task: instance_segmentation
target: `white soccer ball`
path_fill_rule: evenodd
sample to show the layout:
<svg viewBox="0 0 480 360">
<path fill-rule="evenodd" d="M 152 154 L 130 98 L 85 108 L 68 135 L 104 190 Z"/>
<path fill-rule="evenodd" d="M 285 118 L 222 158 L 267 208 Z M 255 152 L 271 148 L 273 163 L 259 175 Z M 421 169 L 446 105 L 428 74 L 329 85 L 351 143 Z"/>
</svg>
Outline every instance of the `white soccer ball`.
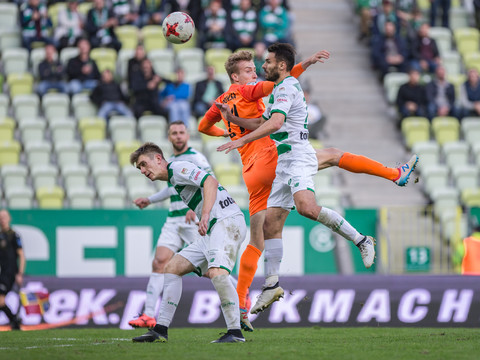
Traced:
<svg viewBox="0 0 480 360">
<path fill-rule="evenodd" d="M 188 14 L 181 12 L 173 12 L 168 15 L 164 20 L 162 25 L 163 33 L 166 39 L 170 42 L 176 44 L 180 44 L 188 42 L 192 37 L 195 31 L 195 25 L 192 19 Z"/>
</svg>

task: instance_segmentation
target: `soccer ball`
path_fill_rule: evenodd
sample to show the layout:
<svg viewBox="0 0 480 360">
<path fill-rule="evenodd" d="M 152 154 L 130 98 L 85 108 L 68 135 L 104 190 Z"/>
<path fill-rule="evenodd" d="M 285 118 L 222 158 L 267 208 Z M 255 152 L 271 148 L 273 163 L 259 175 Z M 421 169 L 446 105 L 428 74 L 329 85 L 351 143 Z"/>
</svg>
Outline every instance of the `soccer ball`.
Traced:
<svg viewBox="0 0 480 360">
<path fill-rule="evenodd" d="M 181 12 L 173 12 L 168 15 L 164 20 L 162 25 L 163 33 L 166 39 L 170 42 L 176 44 L 180 44 L 188 42 L 192 37 L 195 31 L 195 27 L 194 23 L 192 19 L 188 14 Z"/>
</svg>

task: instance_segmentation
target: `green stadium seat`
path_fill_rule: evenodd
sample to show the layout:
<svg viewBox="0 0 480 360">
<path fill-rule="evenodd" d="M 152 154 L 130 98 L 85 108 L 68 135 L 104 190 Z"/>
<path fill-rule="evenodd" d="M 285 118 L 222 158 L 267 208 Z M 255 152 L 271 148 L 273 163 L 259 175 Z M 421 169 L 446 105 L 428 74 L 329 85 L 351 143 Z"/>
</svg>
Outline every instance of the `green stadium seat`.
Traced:
<svg viewBox="0 0 480 360">
<path fill-rule="evenodd" d="M 64 65 L 66 66 L 71 58 L 78 56 L 79 52 L 79 49 L 76 47 L 65 47 L 67 48 L 63 48 L 60 53 L 60 62 Z"/>
<path fill-rule="evenodd" d="M 1 94 L 0 92 L 0 118 L 4 118 L 7 117 L 8 113 L 9 103 L 9 98 L 7 94 Z"/>
<path fill-rule="evenodd" d="M 422 176 L 424 180 L 424 184 L 426 193 L 430 195 L 435 189 L 444 188 L 448 186 L 448 179 L 449 181 L 448 174 L 449 174 L 448 167 L 445 165 L 436 164 L 438 165 L 431 165 L 427 166 L 422 169 Z"/>
<path fill-rule="evenodd" d="M 437 217 L 440 218 L 446 213 L 456 213 L 459 202 L 459 193 L 457 189 L 450 187 L 438 187 L 433 189 L 430 195 L 433 201 L 434 212 Z"/>
<path fill-rule="evenodd" d="M 89 142 L 85 144 L 85 152 L 87 156 L 87 161 L 92 170 L 98 167 L 103 167 L 111 164 L 111 159 L 113 146 L 110 140 L 94 140 Z"/>
<path fill-rule="evenodd" d="M 61 174 L 62 172 L 64 186 L 68 195 L 71 190 L 77 188 L 82 188 L 87 187 L 88 183 L 88 176 L 89 172 L 88 167 L 82 164 L 70 164 L 61 168 Z"/>
<path fill-rule="evenodd" d="M 4 2 L 0 4 L 0 30 L 19 30 L 17 23 L 19 16 L 18 5 L 13 2 L 6 3 L 8 2 Z"/>
<path fill-rule="evenodd" d="M 55 143 L 55 150 L 57 162 L 58 166 L 62 168 L 66 166 L 76 164 L 80 164 L 81 160 L 82 147 L 80 143 L 76 141 L 63 141 Z"/>
<path fill-rule="evenodd" d="M 459 53 L 455 51 L 446 51 L 448 52 L 444 52 L 441 56 L 442 62 L 446 70 L 446 73 L 449 74 L 456 75 L 461 73 L 462 69 L 462 61 L 461 57 Z"/>
<path fill-rule="evenodd" d="M 118 181 L 120 173 L 119 171 L 119 167 L 113 164 L 105 164 L 107 165 L 99 166 L 92 168 L 92 174 L 95 181 L 96 188 L 99 192 L 105 188 L 110 188 L 118 186 Z"/>
<path fill-rule="evenodd" d="M 325 187 L 323 188 L 315 189 L 315 196 L 319 205 L 339 211 L 343 208 L 342 203 L 342 194 L 340 190 L 334 187 Z"/>
<path fill-rule="evenodd" d="M 24 149 L 26 156 L 28 165 L 31 167 L 38 164 L 50 164 L 52 146 L 51 142 L 45 141 L 41 141 L 37 142 L 32 142 L 24 144 Z"/>
<path fill-rule="evenodd" d="M 121 79 L 122 80 L 127 80 L 128 72 L 128 63 L 130 59 L 134 57 L 135 51 L 134 49 L 122 49 L 118 52 L 117 63 L 117 74 Z"/>
<path fill-rule="evenodd" d="M 69 116 L 70 108 L 70 99 L 67 94 L 57 93 L 46 93 L 42 98 L 42 108 L 45 116 L 49 121 L 52 119 L 59 118 L 64 119 Z"/>
</svg>

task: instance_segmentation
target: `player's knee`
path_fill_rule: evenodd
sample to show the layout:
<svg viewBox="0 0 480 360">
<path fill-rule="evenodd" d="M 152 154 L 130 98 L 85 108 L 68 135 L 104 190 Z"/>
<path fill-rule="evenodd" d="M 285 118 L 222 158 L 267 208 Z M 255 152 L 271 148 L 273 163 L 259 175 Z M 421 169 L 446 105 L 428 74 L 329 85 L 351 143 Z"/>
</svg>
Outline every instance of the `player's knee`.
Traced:
<svg viewBox="0 0 480 360">
<path fill-rule="evenodd" d="M 220 275 L 229 275 L 229 272 L 226 270 L 221 268 L 213 267 L 214 268 L 209 268 L 205 275 L 208 278 L 212 279 Z"/>
<path fill-rule="evenodd" d="M 152 271 L 155 272 L 159 273 L 163 273 L 167 264 L 169 259 L 155 258 L 154 259 L 152 263 Z"/>
</svg>

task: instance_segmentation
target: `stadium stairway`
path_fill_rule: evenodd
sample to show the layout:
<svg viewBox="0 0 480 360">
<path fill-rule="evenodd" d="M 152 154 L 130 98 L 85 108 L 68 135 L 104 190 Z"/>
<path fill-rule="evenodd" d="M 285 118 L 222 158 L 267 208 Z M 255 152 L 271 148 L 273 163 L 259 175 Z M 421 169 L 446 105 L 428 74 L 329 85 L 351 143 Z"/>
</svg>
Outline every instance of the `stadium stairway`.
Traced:
<svg viewBox="0 0 480 360">
<path fill-rule="evenodd" d="M 336 147 L 345 151 L 364 155 L 377 160 L 388 166 L 395 167 L 407 161 L 410 155 L 402 141 L 401 133 L 394 124 L 389 112 L 383 89 L 375 73 L 371 70 L 368 47 L 357 41 L 358 31 L 358 20 L 352 9 L 352 0 L 300 0 L 290 2 L 294 17 L 294 33 L 297 51 L 304 58 L 316 50 L 327 49 L 331 54 L 330 59 L 323 64 L 317 64 L 305 73 L 311 86 L 311 99 L 318 102 L 327 119 L 321 139 L 325 147 Z M 419 186 L 414 180 L 418 174 L 413 176 L 406 188 L 401 188 L 390 182 L 383 179 L 361 174 L 353 174 L 337 168 L 334 171 L 335 186 L 340 188 L 349 201 L 344 205 L 365 208 L 398 205 L 419 205 L 428 203 Z"/>
</svg>

